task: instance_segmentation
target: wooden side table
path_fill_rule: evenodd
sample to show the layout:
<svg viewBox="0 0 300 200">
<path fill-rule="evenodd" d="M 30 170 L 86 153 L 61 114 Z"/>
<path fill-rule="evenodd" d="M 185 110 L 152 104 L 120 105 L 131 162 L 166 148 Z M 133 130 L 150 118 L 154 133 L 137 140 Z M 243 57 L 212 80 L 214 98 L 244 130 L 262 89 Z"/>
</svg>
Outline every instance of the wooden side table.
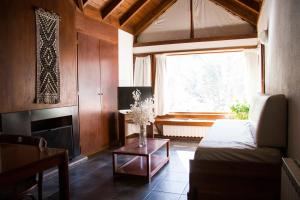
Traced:
<svg viewBox="0 0 300 200">
<path fill-rule="evenodd" d="M 159 139 L 147 138 L 147 146 L 142 148 L 138 147 L 138 138 L 134 138 L 129 140 L 127 144 L 121 148 L 117 149 L 112 152 L 113 166 L 113 176 L 120 175 L 128 175 L 133 176 L 142 177 L 146 178 L 150 183 L 151 177 L 155 175 L 163 166 L 169 162 L 170 156 L 170 144 L 169 139 Z M 118 155 L 129 155 L 133 157 L 133 158 L 126 162 L 118 166 Z M 153 155 L 165 145 L 166 151 L 166 155 Z"/>
<path fill-rule="evenodd" d="M 120 110 L 117 115 L 118 121 L 118 140 L 121 145 L 125 145 L 126 143 L 126 126 L 130 123 L 132 123 L 133 125 L 132 116 L 130 112 L 131 111 L 124 110 Z M 147 127 L 147 137 L 152 138 L 154 137 L 153 130 L 153 125 L 152 122 L 150 126 L 149 124 Z"/>
</svg>

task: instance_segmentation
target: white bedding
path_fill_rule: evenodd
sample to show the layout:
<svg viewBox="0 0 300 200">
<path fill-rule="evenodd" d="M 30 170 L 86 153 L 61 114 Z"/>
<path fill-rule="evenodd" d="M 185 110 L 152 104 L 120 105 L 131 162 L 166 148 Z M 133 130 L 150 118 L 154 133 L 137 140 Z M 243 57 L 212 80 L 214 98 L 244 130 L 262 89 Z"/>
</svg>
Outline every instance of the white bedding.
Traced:
<svg viewBox="0 0 300 200">
<path fill-rule="evenodd" d="M 205 138 L 200 142 L 199 146 L 196 151 L 194 160 L 207 160 L 230 161 L 240 161 L 263 162 L 268 162 L 272 163 L 276 162 L 280 162 L 282 155 L 281 151 L 276 148 L 258 148 L 254 141 L 253 134 L 254 129 L 249 121 L 239 120 L 217 120 Z"/>
</svg>

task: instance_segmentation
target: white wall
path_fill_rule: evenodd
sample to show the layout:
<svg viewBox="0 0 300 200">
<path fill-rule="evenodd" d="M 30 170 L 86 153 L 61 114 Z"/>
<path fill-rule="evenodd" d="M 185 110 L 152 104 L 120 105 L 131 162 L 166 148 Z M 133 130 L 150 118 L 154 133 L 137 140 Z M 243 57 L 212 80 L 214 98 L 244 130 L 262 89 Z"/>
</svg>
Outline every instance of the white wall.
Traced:
<svg viewBox="0 0 300 200">
<path fill-rule="evenodd" d="M 266 92 L 270 94 L 276 94 L 280 93 L 285 94 L 288 99 L 288 156 L 300 160 L 300 19 L 300 0 L 265 0 L 262 10 L 263 15 L 261 15 L 258 26 L 258 32 L 259 32 L 268 27 L 268 42 L 266 45 L 267 49 L 266 72 Z"/>
<path fill-rule="evenodd" d="M 150 53 L 169 52 L 175 51 L 204 50 L 217 48 L 230 47 L 238 47 L 236 48 L 243 46 L 243 47 L 248 46 L 255 46 L 259 43 L 258 42 L 257 38 L 249 38 L 247 39 L 224 40 L 214 41 L 198 42 L 182 43 L 170 44 L 158 45 L 148 46 L 134 47 L 133 49 L 133 53 L 137 54 L 142 53 L 147 53 L 152 52 Z"/>
<path fill-rule="evenodd" d="M 234 35 L 243 35 L 256 33 L 256 31 L 252 26 L 239 17 L 232 14 L 222 7 L 209 0 L 193 0 L 193 15 L 195 38 L 201 38 Z M 171 40 L 188 39 L 190 38 L 190 33 L 191 23 L 190 16 L 191 12 L 190 7 L 190 0 L 177 0 L 174 4 L 139 35 L 137 39 L 139 43 Z"/>
<path fill-rule="evenodd" d="M 134 39 L 133 35 L 119 29 L 118 33 L 119 45 L 119 55 L 118 53 L 119 59 L 119 86 L 132 86 L 133 84 L 133 37 Z"/>
</svg>

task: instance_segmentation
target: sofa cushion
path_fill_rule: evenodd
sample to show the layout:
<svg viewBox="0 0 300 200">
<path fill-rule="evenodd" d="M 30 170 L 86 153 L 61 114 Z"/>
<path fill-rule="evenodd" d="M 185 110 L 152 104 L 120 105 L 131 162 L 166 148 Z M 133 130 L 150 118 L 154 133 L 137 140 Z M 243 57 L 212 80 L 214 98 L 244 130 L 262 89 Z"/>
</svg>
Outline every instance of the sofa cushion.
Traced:
<svg viewBox="0 0 300 200">
<path fill-rule="evenodd" d="M 194 156 L 194 160 L 228 161 L 247 162 L 259 162 L 276 163 L 280 163 L 282 156 L 281 150 L 277 148 L 261 147 L 253 147 L 256 145 L 250 146 L 252 145 L 236 142 L 207 141 L 200 144 L 196 151 Z"/>
<path fill-rule="evenodd" d="M 260 95 L 255 99 L 253 104 L 250 109 L 249 119 L 253 125 L 255 131 L 252 131 L 255 142 L 258 147 L 286 147 L 287 127 L 287 101 L 284 95 Z"/>
<path fill-rule="evenodd" d="M 230 161 L 237 161 L 260 162 L 277 163 L 281 161 L 282 154 L 280 150 L 276 148 L 265 148 L 267 147 L 258 148 L 254 141 L 251 131 L 252 130 L 252 126 L 250 121 L 242 120 L 217 120 L 214 124 L 207 135 L 200 143 L 195 153 L 194 160 L 207 160 Z"/>
<path fill-rule="evenodd" d="M 218 119 L 220 120 L 216 120 L 214 124 L 210 129 L 207 135 L 207 136 L 204 137 L 200 143 L 202 145 L 207 142 L 215 141 L 223 143 L 226 142 L 230 143 L 232 142 L 237 143 L 241 143 L 247 145 L 253 146 L 254 142 L 254 138 L 252 137 L 251 128 L 252 126 L 250 121 L 244 120 L 238 120 L 222 119 Z"/>
</svg>

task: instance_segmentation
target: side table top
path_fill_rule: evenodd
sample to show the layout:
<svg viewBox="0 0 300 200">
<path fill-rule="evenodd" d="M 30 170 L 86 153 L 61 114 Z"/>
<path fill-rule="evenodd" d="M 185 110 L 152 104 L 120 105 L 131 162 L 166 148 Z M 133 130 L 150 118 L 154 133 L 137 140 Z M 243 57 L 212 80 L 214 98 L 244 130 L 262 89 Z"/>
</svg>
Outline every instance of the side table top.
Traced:
<svg viewBox="0 0 300 200">
<path fill-rule="evenodd" d="M 167 143 L 169 142 L 169 139 L 148 138 L 147 139 L 147 146 L 145 147 L 139 147 L 138 144 L 139 141 L 138 138 L 132 138 L 134 139 L 129 139 L 127 143 L 123 146 L 113 151 L 113 153 L 131 155 L 150 155 L 155 152 Z"/>
</svg>

